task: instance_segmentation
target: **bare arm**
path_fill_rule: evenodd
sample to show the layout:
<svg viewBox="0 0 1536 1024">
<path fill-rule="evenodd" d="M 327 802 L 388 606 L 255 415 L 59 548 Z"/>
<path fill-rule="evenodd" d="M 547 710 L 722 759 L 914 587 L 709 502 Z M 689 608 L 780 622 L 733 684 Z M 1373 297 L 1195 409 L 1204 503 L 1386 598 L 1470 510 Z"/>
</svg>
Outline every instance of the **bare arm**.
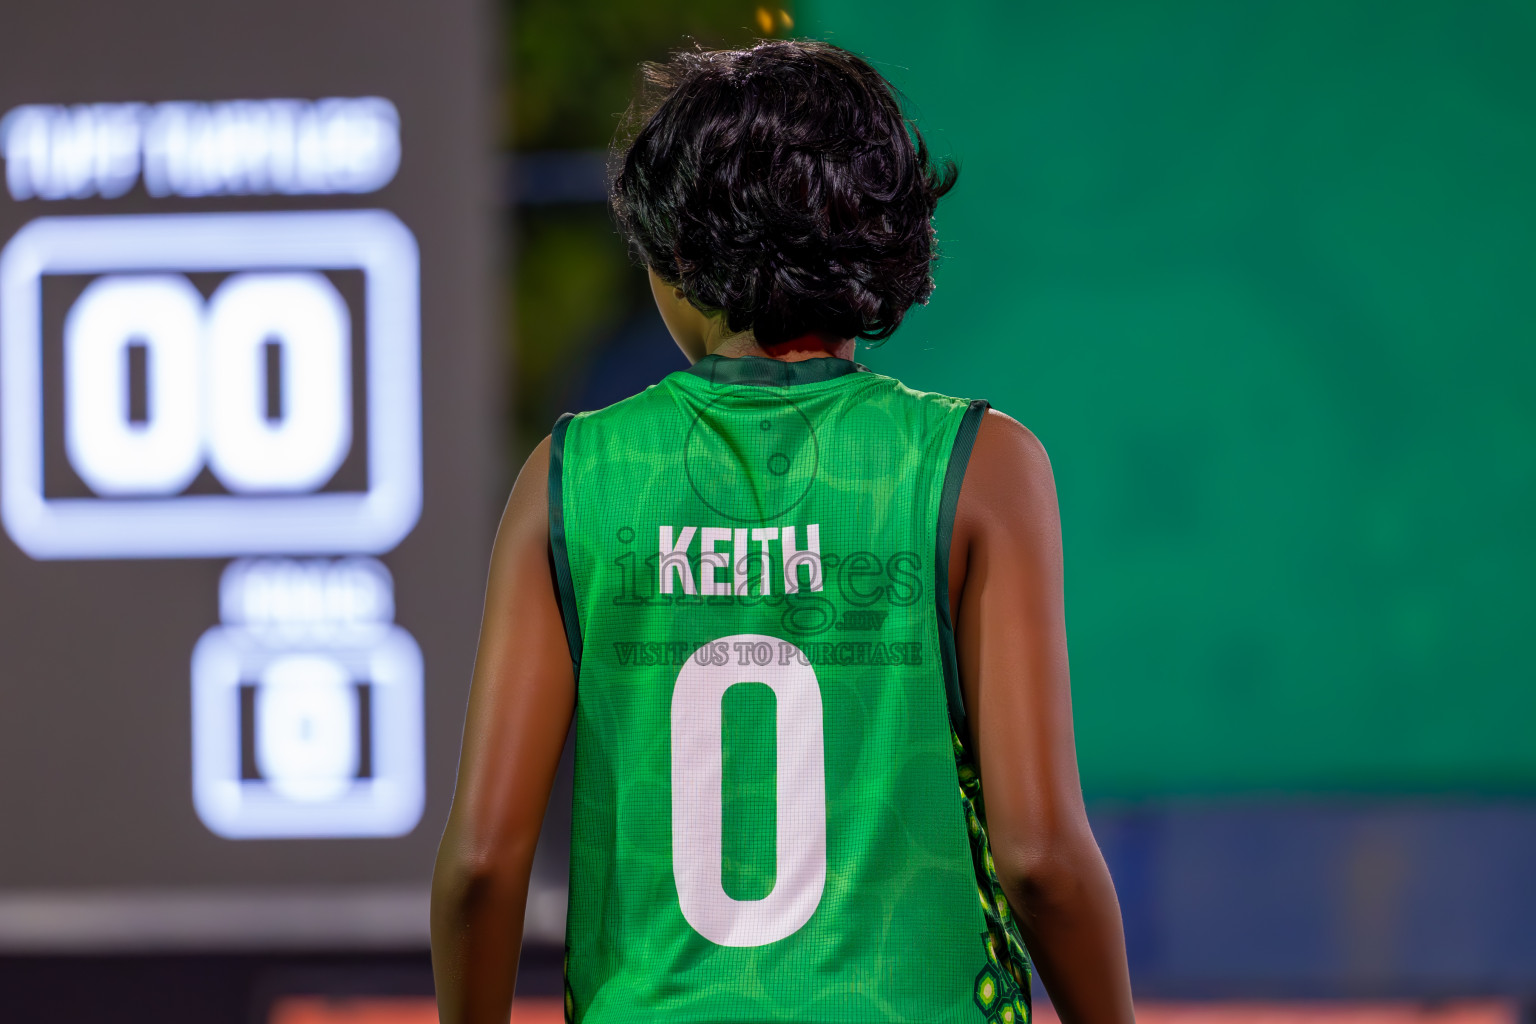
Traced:
<svg viewBox="0 0 1536 1024">
<path fill-rule="evenodd" d="M 548 439 L 532 453 L 518 478 L 501 521 L 494 547 L 453 806 L 439 849 L 433 878 L 431 912 L 432 960 L 442 1024 L 506 1024 L 512 1003 L 529 879 L 536 842 L 574 707 L 574 679 L 550 566 L 547 499 Z"/>
<path fill-rule="evenodd" d="M 1026 428 L 1001 413 L 989 410 L 978 433 L 957 510 L 949 580 L 956 615 L 957 655 L 982 784 L 992 852 L 999 876 L 1037 970 L 1065 1024 L 1121 1024 L 1134 1020 L 1120 913 L 1111 878 L 1090 829 L 1083 804 L 1075 753 L 1064 617 L 1061 536 L 1054 480 L 1044 448 Z"/>
</svg>

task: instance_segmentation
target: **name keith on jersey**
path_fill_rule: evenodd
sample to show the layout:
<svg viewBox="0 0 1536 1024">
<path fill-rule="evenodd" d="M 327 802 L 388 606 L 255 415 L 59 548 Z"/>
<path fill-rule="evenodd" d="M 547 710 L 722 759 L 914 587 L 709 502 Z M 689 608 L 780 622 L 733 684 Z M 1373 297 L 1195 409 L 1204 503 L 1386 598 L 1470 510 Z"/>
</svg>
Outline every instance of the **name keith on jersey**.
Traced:
<svg viewBox="0 0 1536 1024">
<path fill-rule="evenodd" d="M 923 592 L 922 561 L 915 552 L 903 551 L 881 554 L 866 550 L 823 553 L 820 523 L 803 526 L 756 527 L 658 526 L 656 554 L 637 563 L 632 553 L 620 558 L 621 592 L 615 603 L 647 602 L 640 590 L 647 574 L 656 590 L 650 592 L 649 600 L 785 604 L 785 627 L 801 636 L 835 628 L 841 631 L 879 631 L 891 608 L 916 604 Z M 633 573 L 641 565 L 655 569 Z"/>
<path fill-rule="evenodd" d="M 796 526 L 743 528 L 686 526 L 676 529 L 670 525 L 659 526 L 659 593 L 670 596 L 678 587 L 683 594 L 709 596 L 768 596 L 774 593 L 773 583 L 774 569 L 779 569 L 781 594 L 797 594 L 803 589 L 817 593 L 824 589 L 819 523 L 805 526 L 803 535 Z M 699 546 L 697 578 L 691 550 L 697 537 Z M 754 554 L 760 571 L 752 573 Z"/>
</svg>

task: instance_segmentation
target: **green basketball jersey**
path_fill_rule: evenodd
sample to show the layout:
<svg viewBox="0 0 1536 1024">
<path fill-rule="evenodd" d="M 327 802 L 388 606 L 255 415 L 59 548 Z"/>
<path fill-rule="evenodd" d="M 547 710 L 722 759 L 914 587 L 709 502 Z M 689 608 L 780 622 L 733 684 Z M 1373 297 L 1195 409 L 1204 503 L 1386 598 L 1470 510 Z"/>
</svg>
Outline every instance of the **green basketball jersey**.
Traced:
<svg viewBox="0 0 1536 1024">
<path fill-rule="evenodd" d="M 575 775 L 566 967 L 566 1017 L 584 1024 L 615 1022 L 1026 1022 L 1030 964 L 991 865 L 977 776 L 967 750 L 947 592 L 948 545 L 963 472 L 986 404 L 915 391 L 851 361 L 824 357 L 800 362 L 711 356 L 628 399 L 598 411 L 562 417 L 553 431 L 549 487 L 551 539 L 562 610 L 577 676 Z"/>
</svg>

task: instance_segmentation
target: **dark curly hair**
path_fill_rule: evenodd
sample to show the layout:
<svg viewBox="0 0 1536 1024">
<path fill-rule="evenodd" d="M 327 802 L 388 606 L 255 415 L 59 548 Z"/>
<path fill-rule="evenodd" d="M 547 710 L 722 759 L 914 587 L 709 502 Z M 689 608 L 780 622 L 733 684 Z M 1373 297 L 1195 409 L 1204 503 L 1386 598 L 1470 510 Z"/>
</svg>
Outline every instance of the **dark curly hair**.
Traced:
<svg viewBox="0 0 1536 1024">
<path fill-rule="evenodd" d="M 610 196 L 617 223 L 637 256 L 705 313 L 722 313 L 732 334 L 751 329 L 759 345 L 771 345 L 817 331 L 839 337 L 888 338 L 912 305 L 926 302 L 933 289 L 932 264 L 937 255 L 931 220 L 938 200 L 953 187 L 958 171 L 950 160 L 935 166 L 917 126 L 905 116 L 892 85 L 859 56 L 824 42 L 765 40 L 748 49 L 680 51 L 667 63 L 643 65 L 645 88 L 627 118 L 633 139 L 615 145 Z"/>
</svg>

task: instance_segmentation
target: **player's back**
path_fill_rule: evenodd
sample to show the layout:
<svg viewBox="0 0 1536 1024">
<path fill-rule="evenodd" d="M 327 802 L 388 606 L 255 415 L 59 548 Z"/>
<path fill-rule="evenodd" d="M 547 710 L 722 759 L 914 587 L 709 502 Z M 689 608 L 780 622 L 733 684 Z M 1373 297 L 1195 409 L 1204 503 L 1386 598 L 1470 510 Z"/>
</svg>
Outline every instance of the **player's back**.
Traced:
<svg viewBox="0 0 1536 1024">
<path fill-rule="evenodd" d="M 844 359 L 791 361 L 712 355 L 638 395 L 603 410 L 560 419 L 553 434 L 549 521 L 563 616 L 577 669 L 576 754 L 567 963 L 567 1014 L 579 1022 L 1023 1021 L 1028 1007 L 1028 962 L 994 874 L 977 808 L 978 781 L 951 721 L 961 719 L 947 587 L 948 545 L 964 467 L 986 404 L 915 391 Z"/>
</svg>

